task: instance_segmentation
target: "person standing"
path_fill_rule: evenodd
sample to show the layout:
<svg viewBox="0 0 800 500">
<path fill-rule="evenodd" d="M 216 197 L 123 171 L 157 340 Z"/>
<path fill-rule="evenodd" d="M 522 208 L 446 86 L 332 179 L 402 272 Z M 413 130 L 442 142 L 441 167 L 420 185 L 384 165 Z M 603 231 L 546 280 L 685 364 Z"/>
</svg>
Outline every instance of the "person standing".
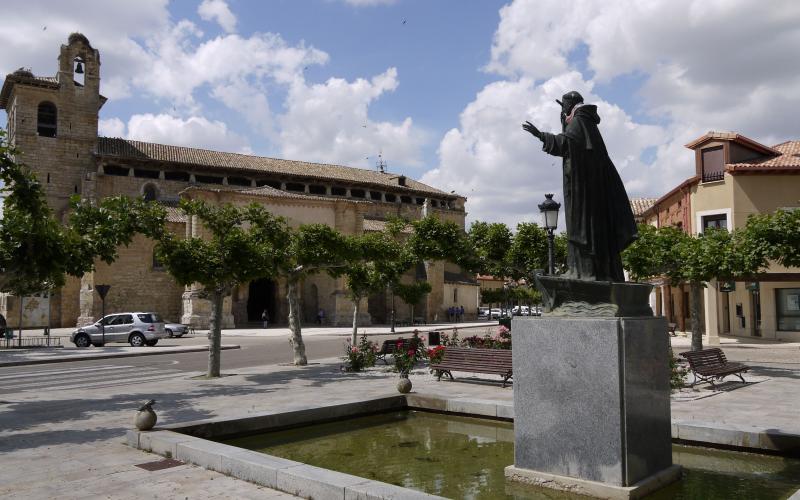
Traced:
<svg viewBox="0 0 800 500">
<path fill-rule="evenodd" d="M 463 322 L 464 321 L 464 317 L 465 311 L 463 305 L 461 305 L 459 311 L 459 318 L 460 316 L 459 322 Z"/>
<path fill-rule="evenodd" d="M 319 325 L 322 325 L 324 322 L 325 316 L 325 312 L 323 308 L 320 308 L 318 311 L 317 317 L 317 321 Z"/>
<path fill-rule="evenodd" d="M 268 328 L 269 318 L 268 310 L 265 308 L 262 313 L 261 317 L 263 324 L 263 328 Z"/>
</svg>

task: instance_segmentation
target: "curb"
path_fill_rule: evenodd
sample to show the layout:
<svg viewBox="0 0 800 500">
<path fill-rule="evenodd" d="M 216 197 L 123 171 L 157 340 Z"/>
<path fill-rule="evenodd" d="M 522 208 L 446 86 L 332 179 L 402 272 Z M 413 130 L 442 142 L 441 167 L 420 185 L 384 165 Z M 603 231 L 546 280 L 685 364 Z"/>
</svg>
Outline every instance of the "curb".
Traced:
<svg viewBox="0 0 800 500">
<path fill-rule="evenodd" d="M 68 362 L 75 362 L 117 358 L 134 357 L 159 355 L 178 354 L 198 352 L 208 352 L 208 346 L 200 346 L 178 351 L 167 351 L 127 352 L 112 354 L 107 354 L 93 355 L 78 357 L 56 357 L 31 360 L 20 360 L 16 361 L 0 362 L 0 368 L 18 366 L 44 364 Z M 223 345 L 220 350 L 240 349 L 240 345 Z"/>
</svg>

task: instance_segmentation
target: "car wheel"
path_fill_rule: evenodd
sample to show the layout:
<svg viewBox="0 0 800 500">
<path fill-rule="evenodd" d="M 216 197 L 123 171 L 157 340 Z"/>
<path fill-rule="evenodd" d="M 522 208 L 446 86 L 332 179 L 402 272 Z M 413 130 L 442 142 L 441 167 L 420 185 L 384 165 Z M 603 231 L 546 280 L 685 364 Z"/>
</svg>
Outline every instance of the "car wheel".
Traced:
<svg viewBox="0 0 800 500">
<path fill-rule="evenodd" d="M 133 333 L 129 338 L 129 342 L 132 347 L 140 347 L 146 345 L 146 340 L 144 336 L 140 333 Z"/>
<path fill-rule="evenodd" d="M 90 337 L 84 333 L 76 335 L 73 342 L 78 347 L 90 347 L 91 343 Z"/>
<path fill-rule="evenodd" d="M 165 329 L 165 331 L 167 334 L 169 338 L 171 338 L 173 337 L 173 333 L 171 329 Z"/>
<path fill-rule="evenodd" d="M 154 346 L 158 343 L 158 339 L 153 339 L 155 340 L 146 341 L 146 345 L 149 346 Z"/>
</svg>

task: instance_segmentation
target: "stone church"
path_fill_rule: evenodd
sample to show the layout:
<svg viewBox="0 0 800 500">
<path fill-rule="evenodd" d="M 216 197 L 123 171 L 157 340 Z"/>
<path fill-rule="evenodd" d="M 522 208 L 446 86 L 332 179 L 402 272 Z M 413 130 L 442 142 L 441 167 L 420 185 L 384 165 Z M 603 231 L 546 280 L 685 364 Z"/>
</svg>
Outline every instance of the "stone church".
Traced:
<svg viewBox="0 0 800 500">
<path fill-rule="evenodd" d="M 45 188 L 48 202 L 58 218 L 65 218 L 70 197 L 77 194 L 88 200 L 123 194 L 166 205 L 170 230 L 178 234 L 197 234 L 198 228 L 176 208 L 181 197 L 201 198 L 212 203 L 259 203 L 294 226 L 306 223 L 324 223 L 348 235 L 384 229 L 386 218 L 394 215 L 416 220 L 427 213 L 464 226 L 466 198 L 418 182 L 399 173 L 230 153 L 98 136 L 98 114 L 107 99 L 100 94 L 100 54 L 84 36 L 75 32 L 60 49 L 57 76 L 36 76 L 24 68 L 7 75 L 0 91 L 0 107 L 8 113 L 8 140 L 21 151 L 21 160 L 31 167 Z M 56 328 L 90 323 L 101 315 L 101 302 L 94 285 L 112 285 L 106 300 L 106 313 L 125 311 L 156 311 L 166 319 L 205 328 L 208 324 L 209 303 L 201 298 L 198 287 L 179 287 L 154 257 L 154 242 L 140 235 L 130 246 L 120 248 L 118 260 L 110 266 L 99 262 L 95 271 L 79 279 L 72 278 L 49 298 L 49 324 Z M 464 305 L 468 317 L 476 315 L 478 286 L 473 276 L 463 274 L 457 266 L 442 262 L 429 262 L 408 273 L 403 280 L 427 279 L 434 290 L 415 309 L 415 316 L 430 321 L 447 318 L 447 307 Z M 287 322 L 286 286 L 282 280 L 259 280 L 240 285 L 224 303 L 226 327 L 242 327 L 259 322 L 265 308 L 274 324 Z M 352 304 L 345 294 L 343 280 L 316 274 L 302 283 L 303 321 L 312 325 L 319 309 L 325 310 L 326 324 L 345 325 L 352 323 Z M 392 300 L 387 292 L 364 300 L 362 324 L 389 322 Z M 13 326 L 19 313 L 19 298 L 6 296 L 0 302 L 0 310 Z M 409 308 L 399 300 L 395 301 L 396 319 L 409 321 Z"/>
</svg>

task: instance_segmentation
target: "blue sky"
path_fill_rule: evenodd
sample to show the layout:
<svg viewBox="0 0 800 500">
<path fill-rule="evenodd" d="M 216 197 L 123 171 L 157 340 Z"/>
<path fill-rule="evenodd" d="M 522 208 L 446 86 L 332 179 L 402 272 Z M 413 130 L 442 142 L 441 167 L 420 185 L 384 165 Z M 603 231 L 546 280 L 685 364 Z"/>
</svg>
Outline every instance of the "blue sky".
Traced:
<svg viewBox="0 0 800 500">
<path fill-rule="evenodd" d="M 800 70 L 793 62 L 800 42 L 800 2 L 776 0 L 768 12 L 755 0 L 674 0 L 596 2 L 589 0 L 426 1 L 420 0 L 137 0 L 6 1 L 0 33 L 0 75 L 24 66 L 41 75 L 55 75 L 58 48 L 72 31 L 82 31 L 101 53 L 101 91 L 110 99 L 101 112 L 100 134 L 149 141 L 371 168 L 381 150 L 391 169 L 467 196 L 468 219 L 497 220 L 510 224 L 538 218 L 536 206 L 547 191 L 560 196 L 560 160 L 544 155 L 537 140 L 521 132 L 520 124 L 528 118 L 545 130 L 558 131 L 558 109 L 553 100 L 570 90 L 578 90 L 600 110 L 602 133 L 630 196 L 659 196 L 693 173 L 693 156 L 683 145 L 709 130 L 733 130 L 769 145 L 797 137 L 796 117 L 800 104 Z"/>
</svg>

